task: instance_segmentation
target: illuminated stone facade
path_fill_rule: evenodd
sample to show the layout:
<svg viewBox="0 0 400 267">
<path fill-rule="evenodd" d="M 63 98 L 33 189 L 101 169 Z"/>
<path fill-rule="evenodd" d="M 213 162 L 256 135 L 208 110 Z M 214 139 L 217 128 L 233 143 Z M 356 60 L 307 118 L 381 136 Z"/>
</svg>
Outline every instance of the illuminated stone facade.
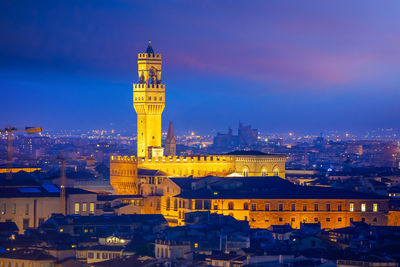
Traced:
<svg viewBox="0 0 400 267">
<path fill-rule="evenodd" d="M 237 178 L 206 177 L 201 179 L 190 179 L 174 178 L 166 180 L 160 185 L 160 212 L 168 221 L 171 226 L 184 225 L 185 212 L 204 211 L 232 216 L 238 220 L 246 220 L 252 228 L 266 228 L 272 225 L 281 225 L 289 223 L 294 228 L 300 228 L 300 222 L 306 222 L 311 223 L 320 222 L 322 228 L 333 229 L 349 226 L 351 221 L 363 221 L 372 225 L 388 225 L 388 200 L 379 196 L 346 191 L 329 188 L 313 187 L 305 187 L 294 185 L 287 181 L 273 177 L 269 179 L 262 179 L 255 177 Z"/>
<path fill-rule="evenodd" d="M 139 185 L 137 176 L 138 168 L 160 170 L 170 175 L 170 177 L 202 177 L 210 175 L 223 176 L 233 175 L 252 176 L 277 176 L 283 178 L 285 177 L 285 167 L 286 157 L 282 155 L 271 155 L 259 153 L 256 155 L 247 154 L 241 156 L 239 152 L 224 155 L 202 156 L 180 157 L 145 158 L 127 157 L 111 157 L 110 166 L 111 185 L 112 185 L 116 194 L 137 194 L 139 189 Z"/>
</svg>

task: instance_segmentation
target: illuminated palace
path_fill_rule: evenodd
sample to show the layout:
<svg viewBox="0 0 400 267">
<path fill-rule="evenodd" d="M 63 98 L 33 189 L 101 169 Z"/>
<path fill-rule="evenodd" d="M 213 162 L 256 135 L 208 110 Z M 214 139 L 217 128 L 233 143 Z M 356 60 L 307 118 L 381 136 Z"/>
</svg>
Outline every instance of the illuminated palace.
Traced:
<svg viewBox="0 0 400 267">
<path fill-rule="evenodd" d="M 161 80 L 161 71 L 162 57 L 160 53 L 155 53 L 149 42 L 146 52 L 138 54 L 138 70 L 139 82 L 133 85 L 133 105 L 137 114 L 137 157 L 133 156 L 112 156 L 110 165 L 111 184 L 116 194 L 138 194 L 140 185 L 140 171 L 148 169 L 161 171 L 165 173 L 164 177 L 186 177 L 190 176 L 197 177 L 203 177 L 209 175 L 227 176 L 232 175 L 257 176 L 278 176 L 284 179 L 286 157 L 282 155 L 270 155 L 259 152 L 235 152 L 223 155 L 196 156 L 184 157 L 176 156 L 175 140 L 171 122 L 169 126 L 165 152 L 162 146 L 161 133 L 161 118 L 165 105 L 165 85 Z"/>
<path fill-rule="evenodd" d="M 192 156 L 187 157 L 177 156 L 171 121 L 163 150 L 161 139 L 161 117 L 165 104 L 165 86 L 161 81 L 161 69 L 162 59 L 161 54 L 154 52 L 150 42 L 146 51 L 138 54 L 138 68 L 139 82 L 133 85 L 133 103 L 137 116 L 137 156 L 112 156 L 110 162 L 110 177 L 115 193 L 127 195 L 139 194 L 144 197 L 140 207 L 135 211 L 146 214 L 162 214 L 168 221 L 171 226 L 184 225 L 185 212 L 206 211 L 232 216 L 239 220 L 247 220 L 252 228 L 266 228 L 270 226 L 288 223 L 297 229 L 301 222 L 320 222 L 322 228 L 336 228 L 349 226 L 351 220 L 362 221 L 377 225 L 386 225 L 388 221 L 388 200 L 378 196 L 327 188 L 297 186 L 285 180 L 285 169 L 286 155 L 272 155 L 254 151 L 237 151 L 220 155 Z"/>
</svg>

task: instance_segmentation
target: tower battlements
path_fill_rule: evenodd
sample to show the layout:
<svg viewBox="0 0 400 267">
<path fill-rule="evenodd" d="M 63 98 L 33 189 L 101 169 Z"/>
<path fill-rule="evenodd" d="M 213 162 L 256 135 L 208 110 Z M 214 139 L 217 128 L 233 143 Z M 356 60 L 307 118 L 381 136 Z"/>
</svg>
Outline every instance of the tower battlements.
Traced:
<svg viewBox="0 0 400 267">
<path fill-rule="evenodd" d="M 140 164 L 153 163 L 160 163 L 158 164 L 167 163 L 220 163 L 225 162 L 227 163 L 234 162 L 234 157 L 230 156 L 218 156 L 214 155 L 214 156 L 172 156 L 174 157 L 169 156 L 149 158 L 138 158 L 134 156 L 111 156 L 111 163 L 136 163 Z"/>
<path fill-rule="evenodd" d="M 139 83 L 139 84 L 134 83 L 133 85 L 133 89 L 145 89 L 143 90 L 150 89 L 156 89 L 165 90 L 165 84 L 143 84 Z"/>
<path fill-rule="evenodd" d="M 139 61 L 141 59 L 150 59 L 161 60 L 162 58 L 161 53 L 138 53 L 138 57 Z"/>
</svg>

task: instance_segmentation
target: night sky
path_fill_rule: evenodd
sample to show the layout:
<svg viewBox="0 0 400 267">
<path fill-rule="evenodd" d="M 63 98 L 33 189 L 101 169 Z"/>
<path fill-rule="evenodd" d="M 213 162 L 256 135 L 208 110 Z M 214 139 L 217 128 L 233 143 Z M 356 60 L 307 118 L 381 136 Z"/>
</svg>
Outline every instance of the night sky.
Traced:
<svg viewBox="0 0 400 267">
<path fill-rule="evenodd" d="M 132 83 L 137 81 L 137 53 L 145 50 L 149 39 L 156 53 L 161 52 L 164 58 L 162 78 L 166 86 L 166 107 L 163 114 L 163 126 L 166 130 L 168 120 L 173 120 L 176 133 L 191 130 L 207 133 L 214 129 L 221 131 L 231 127 L 235 130 L 239 120 L 265 132 L 291 131 L 307 133 L 318 133 L 331 129 L 361 131 L 383 127 L 400 128 L 400 1 L 320 1 L 135 1 L 0 1 L 0 100 L 1 114 L 0 125 L 11 124 L 21 127 L 33 125 L 41 126 L 45 129 L 102 129 L 135 130 L 136 117 L 132 104 Z"/>
</svg>

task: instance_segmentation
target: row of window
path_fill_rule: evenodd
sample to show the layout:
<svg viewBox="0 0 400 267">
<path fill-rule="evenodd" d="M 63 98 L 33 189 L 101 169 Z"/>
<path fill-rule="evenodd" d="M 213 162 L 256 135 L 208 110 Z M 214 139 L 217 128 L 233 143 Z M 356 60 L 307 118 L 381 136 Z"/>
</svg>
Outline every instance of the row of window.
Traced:
<svg viewBox="0 0 400 267">
<path fill-rule="evenodd" d="M 178 202 L 178 199 L 174 199 L 174 211 L 177 211 L 179 206 L 179 208 L 186 208 L 186 201 L 180 200 Z M 171 201 L 168 197 L 166 204 L 166 210 L 170 210 L 171 208 Z M 210 209 L 211 207 L 211 202 L 210 204 Z"/>
<path fill-rule="evenodd" d="M 7 205 L 6 203 L 2 203 L 1 206 L 1 214 L 3 215 L 7 214 Z M 11 206 L 11 214 L 16 214 L 17 210 L 17 206 L 16 203 L 12 203 Z M 29 203 L 26 203 L 24 209 L 24 213 L 25 215 L 29 215 Z"/>
<path fill-rule="evenodd" d="M 136 171 L 134 170 L 117 169 L 113 169 L 111 172 L 112 175 L 135 175 L 136 173 Z"/>
<path fill-rule="evenodd" d="M 88 252 L 88 258 L 93 260 L 96 255 L 96 259 L 109 259 L 118 258 L 120 257 L 120 253 L 110 253 L 104 252 L 102 253 L 98 252 L 96 253 L 92 252 Z"/>
<path fill-rule="evenodd" d="M 75 202 L 74 205 L 74 213 L 77 214 L 84 213 L 88 211 L 88 203 L 86 202 L 82 203 L 78 202 Z M 90 214 L 94 214 L 95 212 L 95 204 L 94 202 L 90 202 L 89 205 L 89 212 Z"/>
<path fill-rule="evenodd" d="M 195 200 L 195 210 L 206 210 L 211 209 L 211 200 Z M 300 211 L 296 208 L 296 204 L 292 203 L 288 209 L 284 209 L 284 204 L 278 204 L 278 211 Z M 243 203 L 243 210 L 249 210 L 249 208 L 253 211 L 257 211 L 260 210 L 256 203 L 252 203 L 250 207 L 249 207 L 249 203 Z M 314 204 L 314 208 L 313 211 L 333 211 L 330 204 L 326 204 L 323 210 L 320 209 L 321 205 L 319 204 Z M 367 203 L 361 203 L 360 208 L 361 212 L 367 212 Z M 268 211 L 273 211 L 270 203 L 266 203 L 263 210 Z M 378 212 L 378 203 L 372 203 L 372 212 Z M 355 209 L 355 203 L 349 203 L 349 211 L 354 213 Z M 234 210 L 235 207 L 233 202 L 228 202 L 228 210 Z M 302 205 L 302 211 L 308 211 L 308 205 Z M 338 205 L 336 211 L 343 211 L 342 205 Z M 214 203 L 213 209 L 218 211 L 218 205 Z M 169 209 L 169 205 L 167 202 L 167 209 Z M 177 206 L 175 204 L 174 209 L 176 210 Z M 175 203 L 177 201 L 175 198 Z M 181 208 L 181 206 L 178 207 Z"/>
<path fill-rule="evenodd" d="M 18 266 L 25 267 L 32 267 L 32 262 L 27 263 L 27 265 L 25 265 L 25 262 L 19 263 L 21 264 L 20 266 L 18 262 L 17 261 L 17 260 L 10 259 L 10 260 L 7 265 L 7 267 L 20 267 Z M 6 263 L 3 259 L 0 263 L 0 266 L 2 267 L 6 267 Z M 48 263 L 48 265 L 46 266 L 52 267 L 55 265 L 52 263 Z M 40 265 L 41 267 L 45 266 L 44 263 L 41 263 Z M 15 261 L 15 265 L 12 265 L 11 261 Z"/>
<path fill-rule="evenodd" d="M 249 169 L 245 168 L 243 171 L 243 176 L 248 177 L 249 175 Z M 261 176 L 268 176 L 268 173 L 266 169 L 262 169 L 261 172 Z M 279 176 L 279 171 L 278 169 L 274 169 L 273 174 L 273 176 Z"/>
<path fill-rule="evenodd" d="M 140 101 L 140 100 L 144 101 L 144 97 L 135 97 L 135 101 Z M 151 95 L 150 97 L 149 95 L 148 100 L 151 101 L 152 99 Z M 153 100 L 156 101 L 157 101 L 157 97 L 153 97 Z M 160 95 L 159 100 L 160 101 L 162 101 L 162 97 Z"/>
</svg>

